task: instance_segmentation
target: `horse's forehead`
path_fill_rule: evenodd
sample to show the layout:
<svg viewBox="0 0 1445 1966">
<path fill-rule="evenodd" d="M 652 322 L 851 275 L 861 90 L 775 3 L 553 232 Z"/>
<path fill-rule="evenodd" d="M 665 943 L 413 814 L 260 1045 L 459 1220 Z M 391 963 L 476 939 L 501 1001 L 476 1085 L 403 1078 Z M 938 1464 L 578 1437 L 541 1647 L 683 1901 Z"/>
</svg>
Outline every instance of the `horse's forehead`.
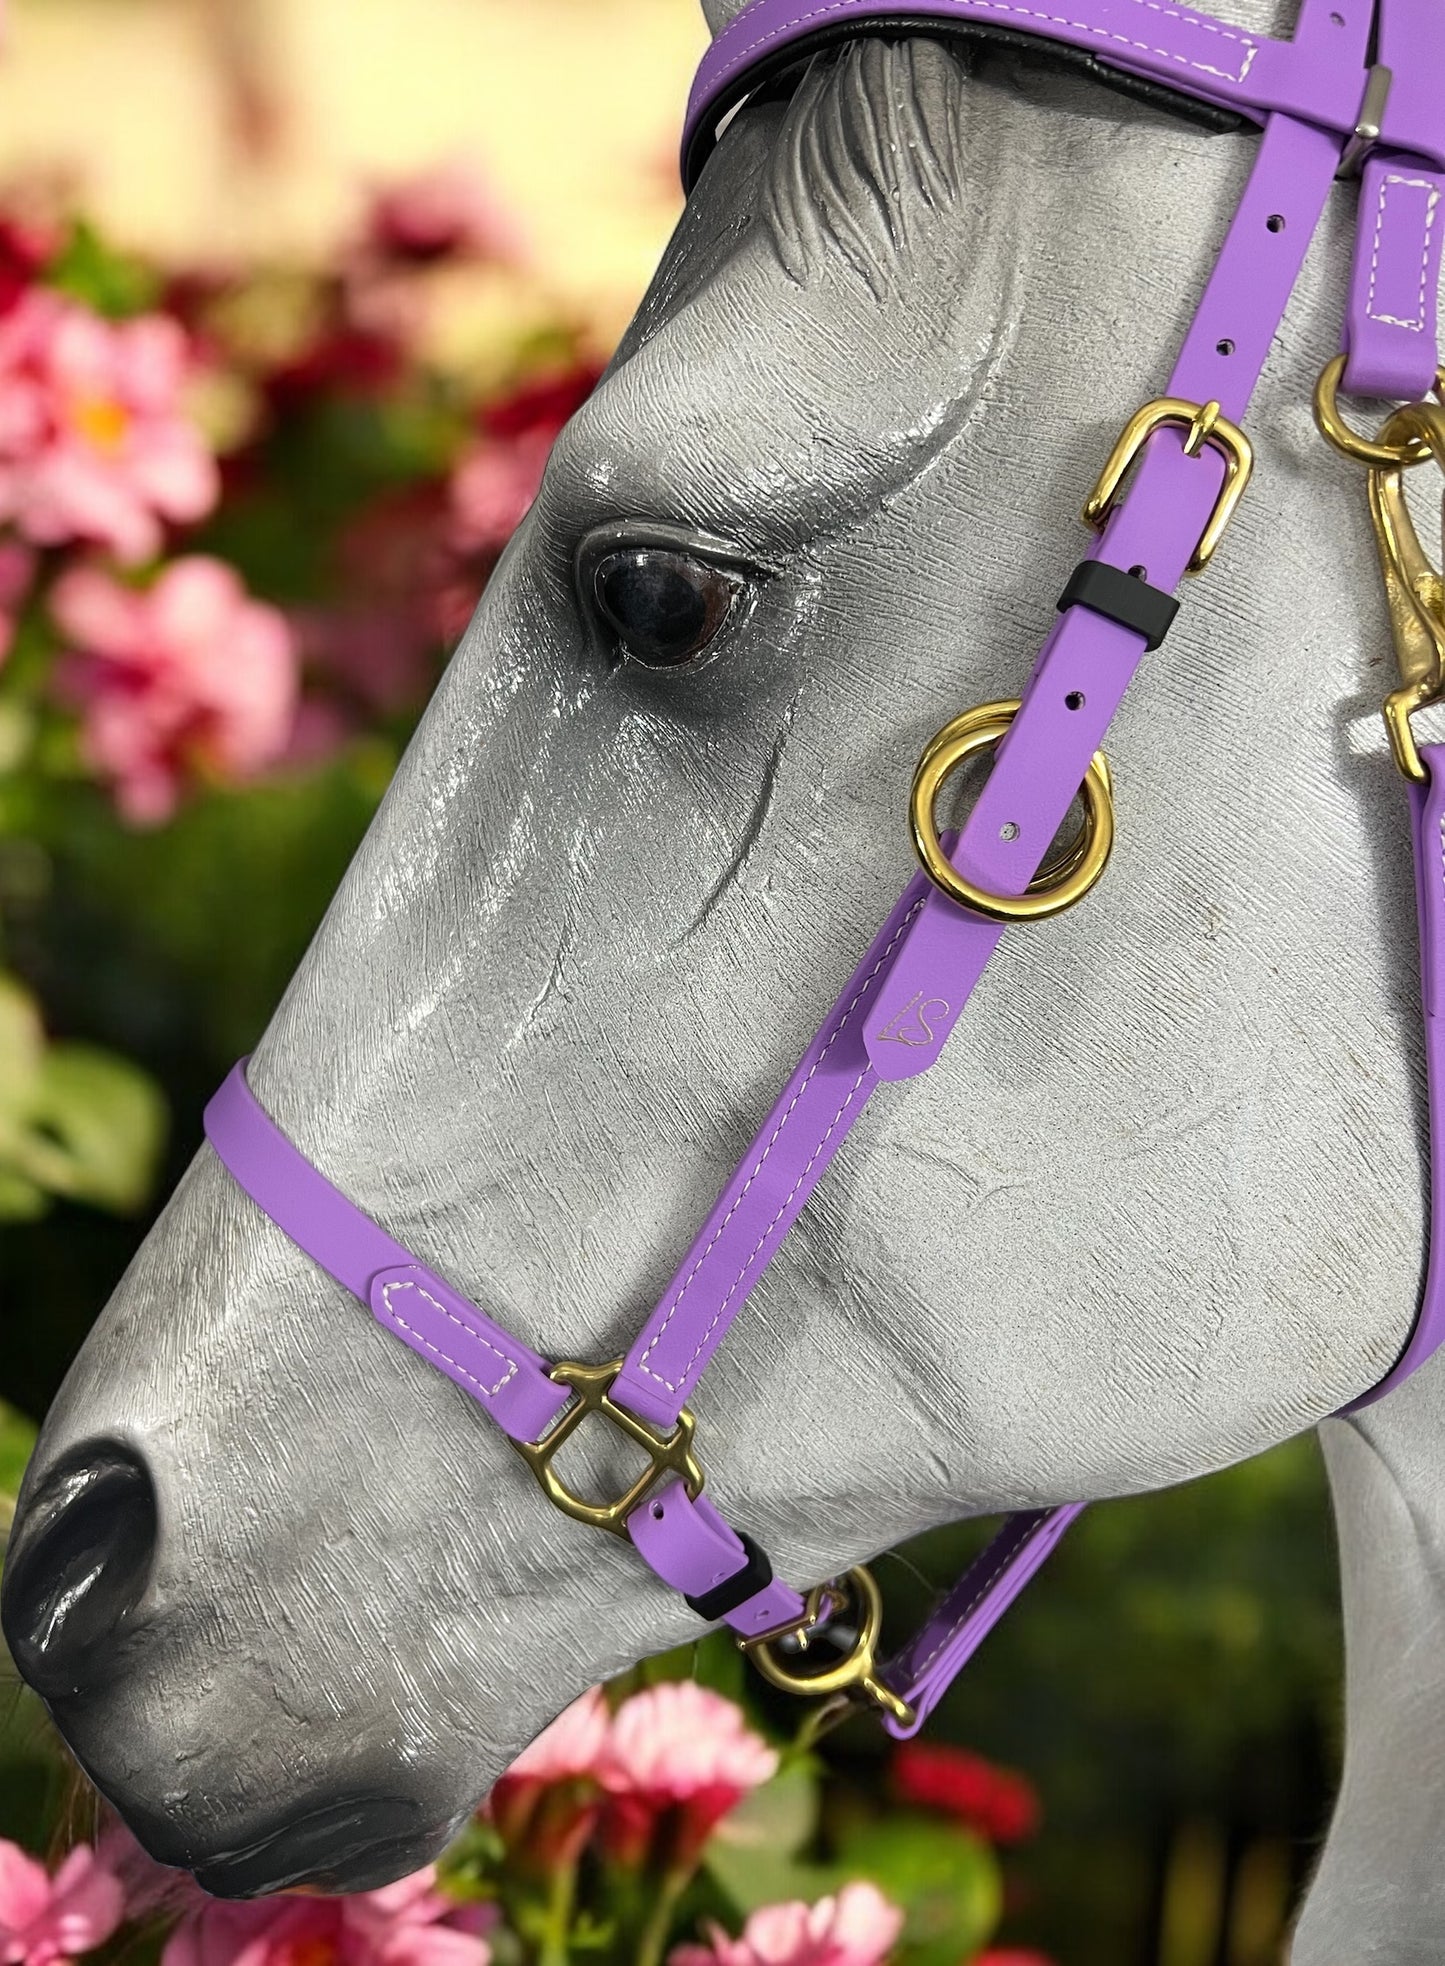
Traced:
<svg viewBox="0 0 1445 1966">
<path fill-rule="evenodd" d="M 582 413 L 568 449 L 569 466 L 614 508 L 693 520 L 742 543 L 786 547 L 844 527 L 922 471 L 954 437 L 977 405 L 981 384 L 1010 329 L 998 283 L 970 294 L 962 273 L 920 272 L 916 294 L 895 304 L 862 303 L 846 281 L 823 281 L 801 291 L 761 246 L 740 253 L 707 289 L 646 343 Z M 738 332 L 739 319 L 768 322 L 766 343 Z M 946 328 L 967 310 L 969 324 L 956 336 Z"/>
</svg>

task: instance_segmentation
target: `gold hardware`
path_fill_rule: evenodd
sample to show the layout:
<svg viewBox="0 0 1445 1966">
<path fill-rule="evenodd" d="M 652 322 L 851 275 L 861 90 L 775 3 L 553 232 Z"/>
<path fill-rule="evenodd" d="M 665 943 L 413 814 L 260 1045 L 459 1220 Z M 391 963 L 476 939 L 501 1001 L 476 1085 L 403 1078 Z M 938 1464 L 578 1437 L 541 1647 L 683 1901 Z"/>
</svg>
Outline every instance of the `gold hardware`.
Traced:
<svg viewBox="0 0 1445 1966">
<path fill-rule="evenodd" d="M 850 1701 L 863 1701 L 906 1726 L 916 1718 L 909 1704 L 877 1677 L 876 1653 L 882 1625 L 882 1601 L 878 1587 L 869 1570 L 859 1567 L 849 1571 L 840 1582 L 819 1585 L 807 1594 L 804 1618 L 795 1625 L 757 1639 L 740 1641 L 741 1648 L 763 1677 L 774 1686 L 795 1696 L 826 1699 L 829 1703 L 810 1732 L 810 1739 L 844 1716 Z M 793 1658 L 806 1657 L 822 1626 L 832 1624 L 840 1613 L 840 1596 L 853 1624 L 851 1650 L 834 1664 L 813 1673 L 799 1670 L 782 1647 L 791 1641 Z"/>
<path fill-rule="evenodd" d="M 1102 751 L 1094 754 L 1081 789 L 1085 818 L 1080 836 L 1053 864 L 1042 869 L 1022 896 L 999 895 L 976 886 L 957 871 L 942 849 L 935 819 L 936 800 L 947 778 L 969 757 L 1000 742 L 1020 707 L 1018 699 L 984 703 L 952 720 L 926 746 L 915 773 L 910 800 L 910 824 L 915 851 L 924 870 L 937 887 L 955 901 L 995 922 L 1045 919 L 1064 912 L 1089 892 L 1104 872 L 1113 846 L 1114 822 L 1111 775 Z"/>
<path fill-rule="evenodd" d="M 690 1450 L 696 1422 L 684 1407 L 673 1429 L 665 1435 L 613 1402 L 608 1395 L 624 1361 L 620 1358 L 598 1366 L 564 1360 L 551 1368 L 549 1376 L 578 1395 L 539 1443 L 513 1442 L 549 1499 L 560 1511 L 585 1524 L 624 1536 L 627 1519 L 665 1473 L 677 1474 L 684 1482 L 690 1498 L 696 1498 L 704 1486 L 704 1474 Z M 609 1502 L 592 1502 L 573 1493 L 562 1481 L 552 1464 L 556 1454 L 589 1414 L 597 1412 L 647 1453 L 650 1465 L 621 1497 Z"/>
<path fill-rule="evenodd" d="M 1253 466 L 1253 449 L 1243 430 L 1222 415 L 1219 401 L 1212 400 L 1202 405 L 1183 399 L 1164 397 L 1151 401 L 1138 410 L 1125 427 L 1082 511 L 1086 523 L 1101 531 L 1110 514 L 1124 477 L 1142 446 L 1154 432 L 1167 425 L 1186 429 L 1184 452 L 1193 458 L 1206 443 L 1225 457 L 1227 472 L 1217 502 L 1188 566 L 1192 574 L 1207 566 L 1246 488 Z"/>
<path fill-rule="evenodd" d="M 1374 465 L 1368 476 L 1369 501 L 1402 683 L 1385 701 L 1383 714 L 1395 761 L 1405 777 L 1424 783 L 1428 777 L 1409 722 L 1412 712 L 1445 696 L 1445 579 L 1423 550 L 1406 502 L 1404 488 L 1405 461 Z M 1445 470 L 1445 406 L 1424 401 L 1395 410 L 1382 429 L 1378 449 L 1398 453 L 1416 443 Z"/>
<path fill-rule="evenodd" d="M 1430 447 L 1417 435 L 1411 434 L 1405 442 L 1389 441 L 1383 432 L 1374 440 L 1364 438 L 1350 427 L 1339 411 L 1337 397 L 1347 358 L 1340 354 L 1327 363 L 1316 383 L 1313 398 L 1314 417 L 1321 434 L 1341 453 L 1373 467 L 1409 466 L 1425 462 L 1432 454 Z M 1437 374 L 1434 387 L 1438 395 L 1445 386 L 1445 370 Z"/>
</svg>

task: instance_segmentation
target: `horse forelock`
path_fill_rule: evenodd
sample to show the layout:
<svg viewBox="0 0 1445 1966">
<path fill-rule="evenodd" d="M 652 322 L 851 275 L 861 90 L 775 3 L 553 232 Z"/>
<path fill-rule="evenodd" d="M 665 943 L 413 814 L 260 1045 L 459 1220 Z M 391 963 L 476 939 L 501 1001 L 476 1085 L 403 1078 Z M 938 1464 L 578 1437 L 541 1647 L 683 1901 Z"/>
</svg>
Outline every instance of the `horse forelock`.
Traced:
<svg viewBox="0 0 1445 1966">
<path fill-rule="evenodd" d="M 881 300 L 910 276 L 919 229 L 956 208 L 960 197 L 962 67 L 939 42 L 912 36 L 897 41 L 868 36 L 814 62 L 793 99 L 764 174 L 760 212 L 766 236 L 786 274 L 799 286 L 810 285 L 831 267 L 850 268 Z"/>
</svg>

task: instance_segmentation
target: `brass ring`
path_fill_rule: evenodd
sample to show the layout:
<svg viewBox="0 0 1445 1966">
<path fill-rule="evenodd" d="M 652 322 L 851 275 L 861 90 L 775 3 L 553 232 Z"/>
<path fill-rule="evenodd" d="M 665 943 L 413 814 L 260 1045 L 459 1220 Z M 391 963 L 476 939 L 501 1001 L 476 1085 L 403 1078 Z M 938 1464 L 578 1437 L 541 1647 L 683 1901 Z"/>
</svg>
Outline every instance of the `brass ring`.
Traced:
<svg viewBox="0 0 1445 1966">
<path fill-rule="evenodd" d="M 1341 453 L 1364 463 L 1379 467 L 1406 466 L 1425 462 L 1431 455 L 1431 449 L 1423 439 L 1411 436 L 1404 444 L 1366 439 L 1350 428 L 1339 411 L 1337 398 L 1347 359 L 1343 354 L 1332 359 L 1322 371 L 1315 386 L 1313 398 L 1314 417 L 1321 434 Z M 1445 371 L 1438 372 L 1433 386 L 1438 395 L 1445 386 Z"/>
<path fill-rule="evenodd" d="M 1000 895 L 978 887 L 958 872 L 942 849 L 933 812 L 946 778 L 976 752 L 994 747 L 1007 732 L 1020 704 L 1014 700 L 982 704 L 952 720 L 927 744 L 915 773 L 910 800 L 910 824 L 915 852 L 926 874 L 948 898 L 994 922 L 1046 919 L 1066 911 L 1091 890 L 1105 871 L 1115 838 L 1111 777 L 1103 752 L 1095 752 L 1080 790 L 1084 803 L 1084 829 L 1079 839 L 1054 866 L 1041 872 L 1022 896 Z"/>
</svg>

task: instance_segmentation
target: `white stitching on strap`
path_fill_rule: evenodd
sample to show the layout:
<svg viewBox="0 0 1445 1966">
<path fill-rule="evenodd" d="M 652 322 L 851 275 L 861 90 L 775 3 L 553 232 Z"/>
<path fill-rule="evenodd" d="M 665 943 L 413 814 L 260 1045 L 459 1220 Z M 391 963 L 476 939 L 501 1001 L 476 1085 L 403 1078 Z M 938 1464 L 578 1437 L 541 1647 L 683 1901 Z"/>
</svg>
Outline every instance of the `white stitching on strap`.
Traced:
<svg viewBox="0 0 1445 1966">
<path fill-rule="evenodd" d="M 489 1397 L 496 1396 L 518 1372 L 518 1364 L 482 1335 L 474 1330 L 425 1289 L 411 1281 L 398 1281 L 382 1285 L 381 1295 L 387 1317 L 418 1344 L 454 1370 L 470 1385 Z M 468 1372 L 459 1362 L 433 1344 L 398 1313 L 391 1302 L 393 1293 L 416 1290 L 423 1301 L 441 1314 L 476 1343 L 491 1353 L 507 1368 L 495 1385 L 488 1386 Z"/>
<path fill-rule="evenodd" d="M 1030 1532 L 1002 1558 L 997 1566 L 982 1583 L 929 1653 L 919 1664 L 909 1666 L 909 1680 L 915 1684 L 929 1669 L 958 1634 L 963 1625 L 1008 1568 L 1051 1524 L 1054 1515 L 1050 1512 L 1045 1514 Z"/>
<path fill-rule="evenodd" d="M 793 1113 L 865 995 L 923 906 L 921 898 L 907 914 L 840 1018 L 837 1025 L 779 1119 L 759 1157 L 724 1218 L 678 1288 L 662 1322 L 638 1360 L 638 1369 L 674 1393 L 678 1390 L 707 1343 L 756 1256 L 816 1162 L 863 1081 L 866 1071 L 854 1082 L 812 1158 L 742 1268 L 712 1318 L 676 1383 L 646 1364 L 664 1336 L 679 1309 L 685 1295 L 757 1179 Z"/>
<path fill-rule="evenodd" d="M 964 0 L 968 12 L 989 12 L 1016 16 L 1085 33 L 1229 82 L 1242 85 L 1249 73 L 1260 45 L 1252 36 L 1232 31 L 1220 23 L 1180 11 L 1157 0 L 1131 0 L 1131 4 L 1240 46 L 1245 52 L 1237 75 L 1167 48 L 1160 48 L 1099 26 L 1007 0 Z M 756 38 L 725 63 L 710 78 L 710 86 L 719 86 L 769 43 L 803 25 L 852 8 L 857 0 L 827 0 L 823 3 Z"/>
<path fill-rule="evenodd" d="M 1367 317 L 1379 323 L 1414 332 L 1423 332 L 1427 318 L 1433 230 L 1440 202 L 1440 191 L 1430 179 L 1387 173 L 1381 180 L 1374 221 L 1369 282 L 1365 309 Z M 1394 314 L 1376 312 L 1375 306 L 1387 195 L 1391 186 L 1424 190 L 1427 194 L 1424 237 L 1415 318 L 1408 319 Z"/>
</svg>

